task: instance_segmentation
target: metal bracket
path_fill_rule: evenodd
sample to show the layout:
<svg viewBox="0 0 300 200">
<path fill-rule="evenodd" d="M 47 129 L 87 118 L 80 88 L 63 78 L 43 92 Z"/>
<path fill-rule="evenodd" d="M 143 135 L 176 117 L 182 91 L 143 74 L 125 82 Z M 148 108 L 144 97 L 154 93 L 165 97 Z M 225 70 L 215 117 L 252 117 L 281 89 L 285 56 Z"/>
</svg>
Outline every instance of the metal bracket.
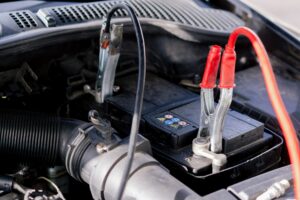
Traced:
<svg viewBox="0 0 300 200">
<path fill-rule="evenodd" d="M 209 142 L 208 138 L 204 138 L 198 137 L 193 140 L 192 149 L 193 147 L 194 156 L 204 157 L 210 159 L 212 162 L 212 173 L 216 173 L 220 171 L 223 166 L 227 163 L 227 159 L 226 155 L 222 154 L 218 154 L 211 151 L 209 149 L 210 142 Z"/>
</svg>

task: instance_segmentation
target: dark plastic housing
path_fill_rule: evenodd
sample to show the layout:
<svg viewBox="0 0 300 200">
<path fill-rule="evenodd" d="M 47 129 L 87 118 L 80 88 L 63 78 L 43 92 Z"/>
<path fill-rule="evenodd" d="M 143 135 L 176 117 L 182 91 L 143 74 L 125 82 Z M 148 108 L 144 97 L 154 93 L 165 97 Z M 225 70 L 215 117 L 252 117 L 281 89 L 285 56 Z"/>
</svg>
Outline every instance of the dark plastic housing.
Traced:
<svg viewBox="0 0 300 200">
<path fill-rule="evenodd" d="M 261 74 L 260 68 L 258 66 L 236 73 L 236 87 L 234 91 L 233 108 L 240 112 L 244 113 L 260 121 L 265 123 L 267 127 L 277 132 L 281 132 L 275 114 L 271 105 L 269 101 L 263 78 Z M 279 66 L 276 63 L 274 66 L 277 71 L 276 76 L 281 95 L 295 127 L 299 138 L 300 134 L 300 94 L 299 90 L 300 86 L 300 81 L 298 80 L 289 79 L 284 77 L 284 70 L 283 65 Z M 283 72 L 277 73 L 282 70 Z"/>
</svg>

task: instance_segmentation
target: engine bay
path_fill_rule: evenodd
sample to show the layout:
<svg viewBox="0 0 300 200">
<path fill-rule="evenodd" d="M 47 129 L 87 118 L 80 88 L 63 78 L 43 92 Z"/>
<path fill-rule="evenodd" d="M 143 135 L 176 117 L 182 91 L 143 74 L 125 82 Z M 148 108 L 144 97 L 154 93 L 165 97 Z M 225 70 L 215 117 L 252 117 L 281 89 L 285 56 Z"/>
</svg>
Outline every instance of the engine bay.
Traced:
<svg viewBox="0 0 300 200">
<path fill-rule="evenodd" d="M 267 90 L 259 68 L 260 63 L 246 38 L 240 38 L 236 45 L 235 80 L 231 87 L 224 87 L 224 80 L 231 76 L 222 71 L 214 70 L 215 78 L 209 78 L 204 86 L 208 62 L 212 61 L 211 67 L 218 67 L 228 49 L 225 45 L 230 34 L 235 28 L 249 24 L 232 13 L 210 7 L 206 4 L 177 0 L 173 2 L 160 0 L 140 2 L 133 0 L 127 2 L 129 7 L 117 10 L 118 1 L 113 1 L 40 8 L 37 12 L 19 11 L 0 13 L 2 28 L 0 42 L 0 125 L 0 153 L 3 159 L 0 169 L 0 200 L 21 199 L 118 199 L 126 167 L 130 162 L 121 198 L 126 199 L 236 199 L 267 199 L 268 191 L 278 186 L 282 192 L 268 199 L 293 198 L 293 179 L 284 138 L 275 114 L 268 99 Z M 283 99 L 299 138 L 300 128 L 300 101 L 298 64 L 294 68 L 273 49 L 269 55 Z M 143 52 L 134 28 L 126 16 L 131 13 L 135 13 L 141 24 L 145 48 Z M 23 30 L 19 34 L 17 28 L 7 28 L 10 20 L 20 21 Z M 146 67 L 144 87 L 139 86 L 141 80 L 142 54 L 145 58 L 144 63 Z M 22 19 L 28 15 L 36 23 L 35 27 L 27 29 Z M 132 153 L 133 157 L 130 164 L 131 142 L 135 143 Z M 135 137 L 133 137 L 134 123 L 138 124 Z M 113 13 L 104 18 L 106 12 Z M 225 47 L 222 52 L 218 46 Z M 219 73 L 221 79 L 215 80 Z"/>
</svg>

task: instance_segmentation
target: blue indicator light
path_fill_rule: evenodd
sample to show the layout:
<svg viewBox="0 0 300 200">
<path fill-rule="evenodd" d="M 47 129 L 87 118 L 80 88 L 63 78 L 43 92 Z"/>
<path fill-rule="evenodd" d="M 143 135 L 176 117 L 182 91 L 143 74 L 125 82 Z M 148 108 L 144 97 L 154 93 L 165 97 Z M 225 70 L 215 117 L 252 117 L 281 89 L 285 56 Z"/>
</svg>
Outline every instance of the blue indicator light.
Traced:
<svg viewBox="0 0 300 200">
<path fill-rule="evenodd" d="M 169 125 L 173 124 L 173 121 L 172 120 L 167 120 L 163 122 L 167 125 Z"/>
<path fill-rule="evenodd" d="M 173 118 L 172 121 L 176 123 L 180 121 L 180 119 L 178 118 Z"/>
</svg>

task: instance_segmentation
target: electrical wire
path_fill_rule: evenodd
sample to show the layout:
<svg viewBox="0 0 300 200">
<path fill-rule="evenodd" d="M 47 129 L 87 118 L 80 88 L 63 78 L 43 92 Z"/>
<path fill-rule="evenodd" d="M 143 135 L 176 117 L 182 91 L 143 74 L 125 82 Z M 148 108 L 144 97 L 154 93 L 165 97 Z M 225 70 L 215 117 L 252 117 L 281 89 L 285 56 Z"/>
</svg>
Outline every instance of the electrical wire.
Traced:
<svg viewBox="0 0 300 200">
<path fill-rule="evenodd" d="M 136 145 L 137 136 L 139 128 L 140 121 L 142 109 L 144 90 L 145 81 L 146 73 L 146 63 L 145 44 L 142 30 L 141 26 L 133 9 L 129 5 L 124 3 L 114 5 L 108 13 L 107 16 L 106 26 L 104 30 L 107 33 L 109 33 L 111 19 L 115 11 L 119 9 L 124 9 L 132 20 L 133 25 L 136 37 L 138 49 L 138 69 L 139 71 L 138 76 L 137 89 L 133 116 L 130 134 L 128 152 L 126 157 L 126 161 L 124 171 L 121 178 L 119 189 L 116 195 L 117 196 L 116 200 L 121 200 L 125 189 L 131 168 L 133 162 Z"/>
<path fill-rule="evenodd" d="M 280 94 L 279 90 L 273 70 L 267 53 L 263 44 L 257 35 L 251 29 L 244 27 L 239 27 L 232 32 L 229 38 L 225 51 L 228 49 L 229 51 L 234 50 L 237 38 L 241 35 L 247 37 L 250 41 L 257 56 L 263 76 L 269 98 L 270 101 L 274 110 L 280 126 L 282 130 L 286 143 L 288 152 L 292 166 L 293 177 L 294 181 L 294 185 L 295 199 L 300 200 L 300 154 L 299 141 L 295 129 L 287 111 Z"/>
<path fill-rule="evenodd" d="M 59 198 L 63 200 L 66 200 L 63 194 L 59 188 L 54 182 L 49 179 L 45 177 L 40 177 L 37 179 L 43 180 L 50 184 L 56 191 Z"/>
</svg>

